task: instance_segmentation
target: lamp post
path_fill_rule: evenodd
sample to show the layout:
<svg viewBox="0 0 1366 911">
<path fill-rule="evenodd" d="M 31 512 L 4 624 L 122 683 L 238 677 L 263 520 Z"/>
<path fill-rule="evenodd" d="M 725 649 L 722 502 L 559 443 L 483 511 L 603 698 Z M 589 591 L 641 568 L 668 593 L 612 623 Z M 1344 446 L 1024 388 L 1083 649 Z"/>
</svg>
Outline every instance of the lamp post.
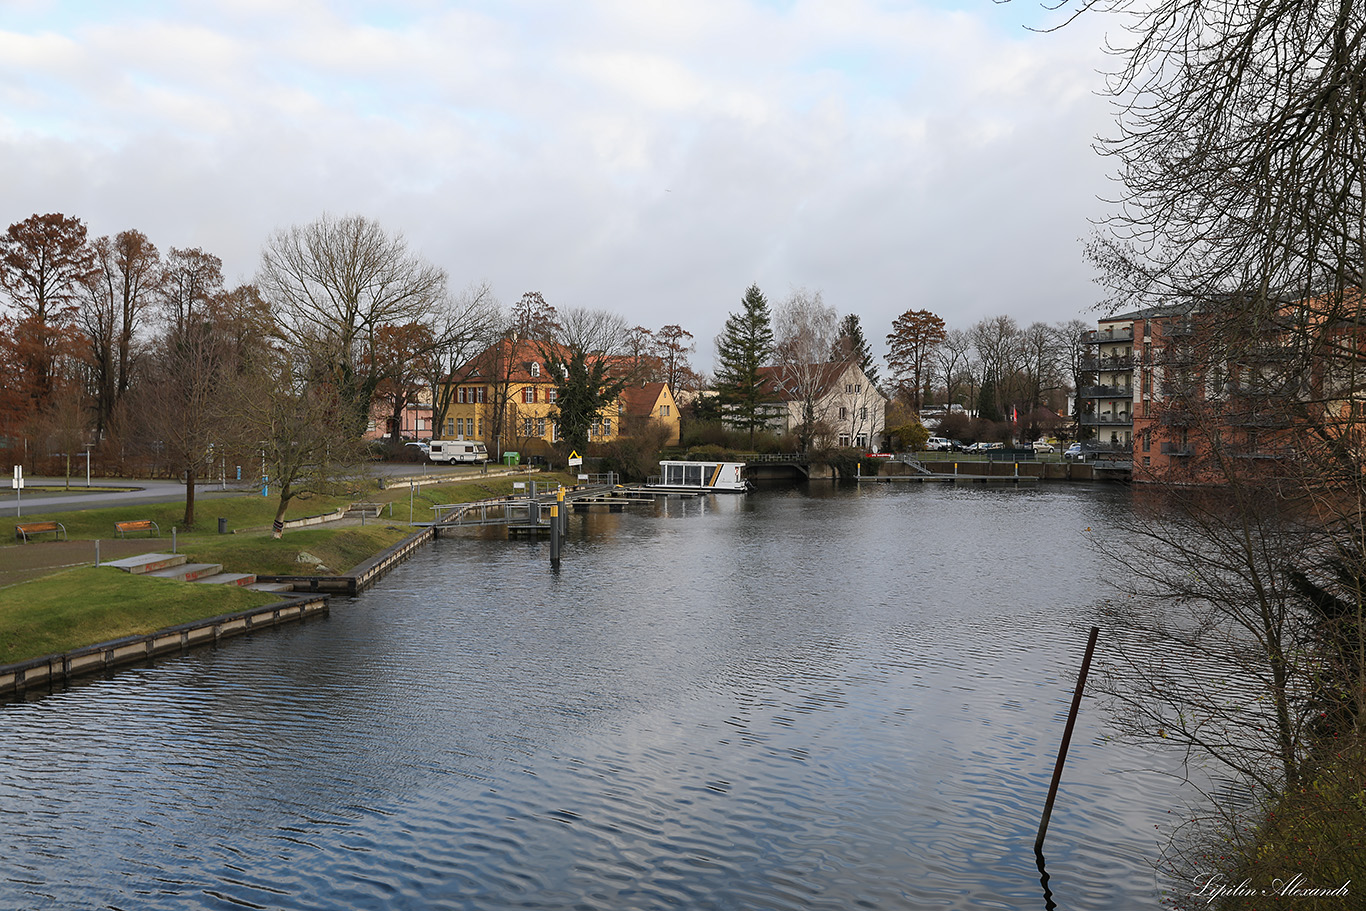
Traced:
<svg viewBox="0 0 1366 911">
<path fill-rule="evenodd" d="M 91 443 L 83 444 L 85 450 L 84 454 L 86 461 L 86 474 L 87 488 L 91 488 L 91 449 L 95 444 Z"/>
</svg>

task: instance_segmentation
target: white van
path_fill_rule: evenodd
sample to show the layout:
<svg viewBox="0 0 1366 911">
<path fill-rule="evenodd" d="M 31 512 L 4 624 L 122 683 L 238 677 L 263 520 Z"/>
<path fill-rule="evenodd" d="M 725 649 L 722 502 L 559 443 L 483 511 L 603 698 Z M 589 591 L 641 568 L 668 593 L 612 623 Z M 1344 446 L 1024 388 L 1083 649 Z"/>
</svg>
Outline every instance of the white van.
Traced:
<svg viewBox="0 0 1366 911">
<path fill-rule="evenodd" d="M 476 440 L 466 440 L 446 441 L 432 440 L 429 445 L 428 457 L 432 462 L 457 463 L 482 463 L 487 461 L 488 457 L 487 449 L 484 443 Z"/>
</svg>

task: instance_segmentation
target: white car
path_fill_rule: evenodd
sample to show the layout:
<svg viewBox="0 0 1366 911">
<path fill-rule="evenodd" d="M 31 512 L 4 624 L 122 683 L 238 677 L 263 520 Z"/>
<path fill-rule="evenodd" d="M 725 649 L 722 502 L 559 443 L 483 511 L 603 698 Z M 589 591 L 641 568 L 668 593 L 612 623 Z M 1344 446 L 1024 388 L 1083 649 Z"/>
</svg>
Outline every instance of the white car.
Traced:
<svg viewBox="0 0 1366 911">
<path fill-rule="evenodd" d="M 925 451 L 952 451 L 952 441 L 947 438 L 935 436 L 930 436 L 925 445 Z"/>
<path fill-rule="evenodd" d="M 1035 453 L 1053 453 L 1057 452 L 1056 447 L 1044 440 L 1039 440 L 1032 443 L 1032 448 Z"/>
</svg>

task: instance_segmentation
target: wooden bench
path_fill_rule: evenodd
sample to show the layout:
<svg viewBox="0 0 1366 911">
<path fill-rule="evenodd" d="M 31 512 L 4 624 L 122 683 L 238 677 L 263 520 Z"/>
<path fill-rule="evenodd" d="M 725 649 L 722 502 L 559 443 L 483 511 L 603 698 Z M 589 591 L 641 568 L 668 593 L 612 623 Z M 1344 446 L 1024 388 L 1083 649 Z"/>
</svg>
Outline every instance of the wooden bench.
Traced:
<svg viewBox="0 0 1366 911">
<path fill-rule="evenodd" d="M 62 524 L 54 521 L 26 523 L 16 525 L 16 537 L 21 538 L 26 544 L 32 535 L 43 533 L 53 533 L 55 538 L 57 534 L 68 540 L 66 530 Z"/>
<path fill-rule="evenodd" d="M 134 531 L 147 531 L 154 536 L 160 537 L 159 526 L 153 520 L 130 520 L 116 523 L 116 528 L 121 538 L 125 537 L 127 532 Z"/>
</svg>

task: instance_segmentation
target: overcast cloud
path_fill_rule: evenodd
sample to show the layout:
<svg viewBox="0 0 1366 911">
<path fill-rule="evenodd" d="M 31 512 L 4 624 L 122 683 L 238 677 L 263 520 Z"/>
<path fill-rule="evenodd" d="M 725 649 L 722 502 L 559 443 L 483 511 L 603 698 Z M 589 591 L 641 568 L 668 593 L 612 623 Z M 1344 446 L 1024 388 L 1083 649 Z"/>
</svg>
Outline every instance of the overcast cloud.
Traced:
<svg viewBox="0 0 1366 911">
<path fill-rule="evenodd" d="M 6 225 L 34 213 L 61 212 L 84 219 L 94 236 L 139 228 L 162 248 L 199 246 L 223 258 L 231 282 L 251 281 L 262 244 L 273 230 L 329 213 L 369 215 L 450 274 L 454 288 L 487 280 L 505 303 L 535 289 L 556 307 L 603 307 L 651 329 L 675 322 L 697 335 L 699 364 L 710 364 L 715 336 L 749 284 L 757 283 L 775 304 L 798 286 L 819 292 L 842 313 L 857 313 L 878 349 L 896 316 L 908 309 L 931 309 L 956 328 L 1004 312 L 1023 323 L 1084 317 L 1099 295 L 1081 248 L 1108 184 L 1090 142 L 1110 125 L 1100 86 L 1102 21 L 1089 20 L 1050 35 L 1026 31 L 1057 19 L 1026 0 L 1000 7 L 989 0 L 799 2 L 779 0 L 472 0 L 101 2 L 0 1 L 0 217 Z"/>
</svg>

